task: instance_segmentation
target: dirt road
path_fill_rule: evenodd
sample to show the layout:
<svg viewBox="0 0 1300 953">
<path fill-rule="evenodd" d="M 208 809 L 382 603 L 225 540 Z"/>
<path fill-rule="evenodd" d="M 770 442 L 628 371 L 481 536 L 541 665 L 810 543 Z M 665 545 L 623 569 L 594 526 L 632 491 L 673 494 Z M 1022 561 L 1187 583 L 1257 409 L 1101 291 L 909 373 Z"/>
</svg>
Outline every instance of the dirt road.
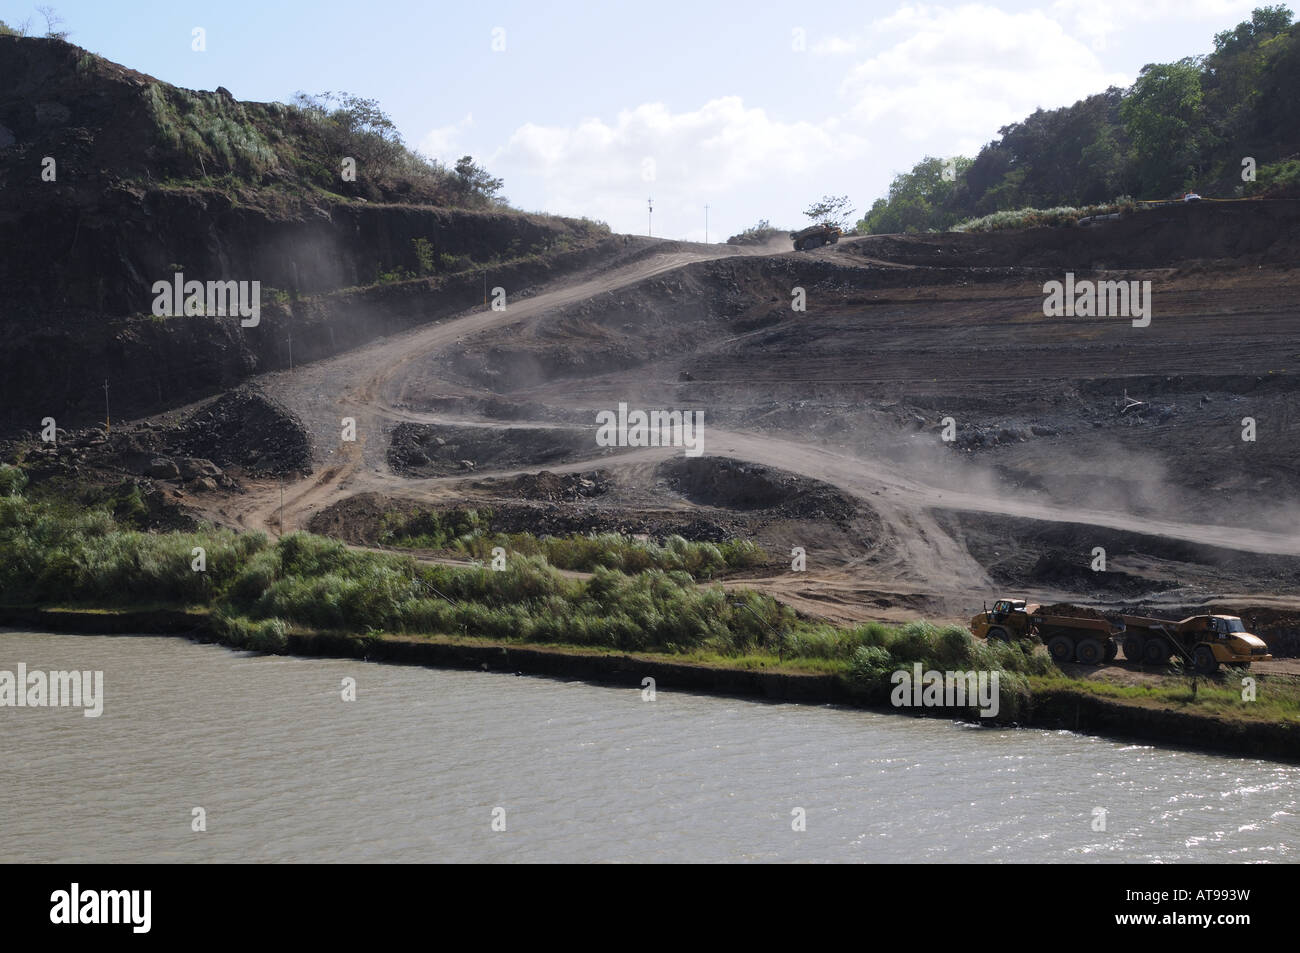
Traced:
<svg viewBox="0 0 1300 953">
<path fill-rule="evenodd" d="M 429 478 L 396 472 L 388 461 L 389 433 L 396 422 L 427 426 L 589 428 L 593 409 L 644 398 L 652 406 L 704 406 L 707 419 L 705 454 L 766 466 L 817 481 L 858 502 L 879 520 L 878 539 L 865 543 L 870 559 L 832 541 L 822 550 L 836 564 L 754 583 L 793 603 L 833 618 L 887 617 L 926 607 L 949 606 L 954 616 L 1007 582 L 945 514 L 1026 520 L 1046 526 L 1084 527 L 1269 558 L 1300 557 L 1300 533 L 1276 519 L 1235 520 L 1228 506 L 1214 520 L 1192 511 L 1070 491 L 1069 482 L 1101 433 L 1116 435 L 1109 421 L 1132 423 L 1115 412 L 1076 430 L 1054 469 L 1037 456 L 1041 443 L 1012 440 L 1018 467 L 1052 469 L 1052 479 L 999 480 L 994 467 L 955 469 L 899 447 L 928 433 L 896 433 L 938 420 L 942 400 L 932 413 L 900 406 L 898 397 L 929 388 L 987 408 L 998 405 L 998 386 L 1017 392 L 1014 402 L 1046 408 L 1064 391 L 1099 405 L 1111 396 L 1090 397 L 1089 356 L 1124 329 L 1031 320 L 1037 277 L 952 266 L 931 288 L 933 269 L 881 257 L 882 243 L 872 238 L 804 254 L 672 243 L 636 262 L 591 272 L 509 301 L 503 311 L 478 310 L 378 341 L 340 357 L 261 378 L 257 384 L 300 417 L 312 435 L 318 470 L 283 486 L 250 480 L 245 494 L 196 501 L 216 522 L 280 532 L 303 526 L 313 515 L 356 493 L 371 492 L 443 504 L 466 499 L 465 476 Z M 1209 343 L 1235 376 L 1274 359 L 1271 340 L 1295 326 L 1285 314 L 1239 301 L 1243 268 L 1209 276 L 1169 269 L 1161 334 L 1182 334 L 1201 353 Z M 654 466 L 682 452 L 666 448 L 606 452 L 591 442 L 591 453 L 545 467 L 559 474 L 601 467 L 620 474 L 625 488 L 679 509 L 681 498 L 664 491 Z M 1010 361 L 994 360 L 997 372 L 939 380 L 948 367 L 982 367 L 990 359 L 952 360 L 979 327 L 992 347 L 1007 333 L 1023 347 L 1069 348 L 1073 360 L 1032 381 Z M 814 294 L 834 296 L 835 304 L 795 330 L 783 316 L 788 274 L 805 274 Z M 1205 306 L 1219 284 L 1256 323 L 1225 325 L 1218 302 Z M 840 358 L 872 361 L 889 350 L 889 373 L 844 377 Z M 860 431 L 844 437 L 845 393 L 860 398 L 869 414 Z M 482 412 L 485 401 L 503 399 L 544 409 L 502 418 Z M 1292 595 L 1235 578 L 1234 593 L 1288 600 Z M 1183 352 L 1149 336 L 1113 346 L 1161 347 L 1174 363 Z M 507 479 L 538 467 L 474 470 L 475 479 Z M 597 354 L 577 371 L 553 354 Z M 782 394 L 792 386 L 810 397 L 792 411 Z M 1148 433 L 1176 431 L 1180 422 L 1151 418 Z M 617 350 L 624 340 L 647 341 L 644 355 Z M 875 335 L 869 344 L 844 344 L 862 329 Z M 346 417 L 355 422 L 356 441 L 341 440 Z M 1132 382 L 1145 397 L 1153 387 L 1149 374 Z M 819 528 L 809 523 L 809 551 L 817 550 Z M 1163 370 L 1158 351 L 1151 351 L 1149 371 Z M 484 379 L 482 363 L 497 369 Z"/>
</svg>

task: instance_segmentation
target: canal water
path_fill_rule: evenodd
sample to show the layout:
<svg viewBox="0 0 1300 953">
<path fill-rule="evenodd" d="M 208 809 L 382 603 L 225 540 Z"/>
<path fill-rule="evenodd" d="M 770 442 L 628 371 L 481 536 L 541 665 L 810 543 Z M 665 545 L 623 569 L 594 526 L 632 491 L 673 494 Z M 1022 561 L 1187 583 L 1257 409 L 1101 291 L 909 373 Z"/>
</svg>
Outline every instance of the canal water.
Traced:
<svg viewBox="0 0 1300 953">
<path fill-rule="evenodd" d="M 0 671 L 102 670 L 103 713 L 90 719 L 77 708 L 0 707 L 0 861 L 6 862 L 883 861 L 918 862 L 1292 862 L 1300 858 L 1300 767 L 1109 741 L 1065 732 L 984 729 L 936 719 L 658 691 L 650 701 L 642 691 L 531 677 L 255 655 L 170 638 L 87 636 L 0 631 Z M 348 680 L 355 681 L 355 700 L 344 700 Z"/>
</svg>

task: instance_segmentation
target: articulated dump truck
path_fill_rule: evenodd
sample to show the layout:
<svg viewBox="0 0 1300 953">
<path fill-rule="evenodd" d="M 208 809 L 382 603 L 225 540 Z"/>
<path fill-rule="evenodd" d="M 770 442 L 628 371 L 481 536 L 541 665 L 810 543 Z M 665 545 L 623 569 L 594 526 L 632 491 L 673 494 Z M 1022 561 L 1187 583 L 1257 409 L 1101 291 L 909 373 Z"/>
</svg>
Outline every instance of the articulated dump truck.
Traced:
<svg viewBox="0 0 1300 953">
<path fill-rule="evenodd" d="M 825 244 L 836 244 L 843 233 L 839 227 L 823 223 L 810 226 L 802 230 L 790 233 L 790 237 L 793 242 L 794 249 L 802 251 L 819 247 Z"/>
<path fill-rule="evenodd" d="M 1044 642 L 1054 661 L 1097 664 L 1114 660 L 1122 644 L 1126 659 L 1150 665 L 1166 665 L 1176 656 L 1206 675 L 1215 672 L 1221 664 L 1248 667 L 1252 662 L 1272 660 L 1265 643 L 1245 629 L 1240 618 L 1221 615 L 1192 616 L 1179 622 L 1127 615 L 1109 617 L 1095 610 L 1081 608 L 1045 613 L 1042 606 L 1020 600 L 1000 599 L 990 608 L 972 618 L 969 630 L 978 638 L 1010 641 L 1037 637 Z"/>
<path fill-rule="evenodd" d="M 1226 615 L 1199 615 L 1186 618 L 1178 622 L 1126 615 L 1121 617 L 1126 627 L 1124 650 L 1126 658 L 1156 665 L 1167 663 L 1171 656 L 1177 656 L 1192 664 L 1199 673 L 1211 674 L 1222 664 L 1246 668 L 1254 661 L 1265 661 L 1273 659 L 1265 643 L 1257 636 L 1248 632 L 1240 618 Z"/>
</svg>

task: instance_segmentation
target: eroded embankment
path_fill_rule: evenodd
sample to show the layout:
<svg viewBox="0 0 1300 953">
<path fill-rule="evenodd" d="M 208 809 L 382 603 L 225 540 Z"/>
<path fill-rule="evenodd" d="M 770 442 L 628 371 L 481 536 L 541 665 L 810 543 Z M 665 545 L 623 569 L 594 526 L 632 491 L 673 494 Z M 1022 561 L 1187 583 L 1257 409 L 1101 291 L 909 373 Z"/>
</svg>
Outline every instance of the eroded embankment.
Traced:
<svg viewBox="0 0 1300 953">
<path fill-rule="evenodd" d="M 377 285 L 371 273 L 355 277 L 356 286 L 345 286 L 355 275 L 349 270 L 336 278 L 336 286 L 315 293 L 301 292 L 282 278 L 267 278 L 273 271 L 263 258 L 234 275 L 250 275 L 261 280 L 261 310 L 256 322 L 247 326 L 240 319 L 202 316 L 155 318 L 147 315 L 153 299 L 147 286 L 110 308 L 51 301 L 42 320 L 0 315 L 8 344 L 0 360 L 0 369 L 13 383 L 13 399 L 0 409 L 0 431 L 23 425 L 40 409 L 59 408 L 59 424 L 92 421 L 103 409 L 102 380 L 110 379 L 114 414 L 130 416 L 151 413 L 227 389 L 252 376 L 320 360 L 361 346 L 377 338 L 448 317 L 483 303 L 485 279 L 518 297 L 529 289 L 623 253 L 615 240 L 552 231 L 568 241 L 567 250 L 552 250 L 553 232 L 544 232 L 536 247 L 547 249 L 508 260 L 501 253 L 458 272 Z M 203 265 L 196 251 L 184 260 L 187 277 L 225 280 L 231 266 Z M 176 268 L 156 265 L 140 272 L 153 278 L 170 278 Z M 391 216 L 409 231 L 417 226 L 397 208 Z"/>
<path fill-rule="evenodd" d="M 365 637 L 344 633 L 300 631 L 288 634 L 281 654 L 380 661 L 452 669 L 511 672 L 641 688 L 652 678 L 656 690 L 697 692 L 815 704 L 840 704 L 900 714 L 897 708 L 867 703 L 837 675 L 759 670 L 672 661 L 651 655 L 595 652 L 566 647 L 523 646 L 395 636 Z M 1016 722 L 1000 717 L 987 720 L 998 725 L 1070 731 L 1164 745 L 1184 746 L 1229 754 L 1300 763 L 1300 724 L 1277 722 L 1241 722 L 1200 713 L 1124 703 L 1068 689 L 1052 689 L 1035 694 Z M 206 613 L 180 610 L 99 611 L 0 606 L 0 625 L 72 633 L 176 635 L 244 649 L 218 633 Z M 934 708 L 908 709 L 907 714 L 979 722 L 968 709 Z"/>
</svg>

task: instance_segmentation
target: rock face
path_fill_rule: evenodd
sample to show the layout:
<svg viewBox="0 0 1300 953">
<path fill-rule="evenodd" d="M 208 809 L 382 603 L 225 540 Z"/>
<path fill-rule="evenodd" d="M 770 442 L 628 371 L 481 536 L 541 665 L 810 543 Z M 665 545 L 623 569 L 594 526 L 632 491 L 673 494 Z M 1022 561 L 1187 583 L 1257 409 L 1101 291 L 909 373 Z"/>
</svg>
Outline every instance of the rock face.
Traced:
<svg viewBox="0 0 1300 953">
<path fill-rule="evenodd" d="M 181 90 L 59 40 L 0 36 L 0 248 L 0 336 L 0 377 L 10 385 L 0 406 L 0 435 L 29 427 L 47 413 L 78 426 L 102 416 L 107 377 L 115 416 L 139 416 L 230 388 L 252 374 L 288 366 L 290 320 L 294 361 L 314 360 L 482 301 L 482 276 L 472 266 L 491 259 L 497 283 L 518 290 L 587 263 L 612 239 L 588 222 L 494 210 L 434 207 L 428 195 L 375 194 L 336 199 L 321 195 L 300 170 L 319 162 L 295 112 L 282 105 L 235 101 L 228 93 Z M 257 326 L 242 326 L 238 317 L 152 317 L 155 281 L 170 280 L 179 269 L 187 280 L 260 282 L 261 308 Z M 421 282 L 379 284 L 379 274 L 419 272 L 414 241 L 428 241 L 436 268 Z M 58 158 L 53 182 L 38 176 L 44 155 Z M 221 142 L 211 142 L 215 129 L 234 130 Z M 208 176 L 236 184 L 214 189 Z M 190 184 L 162 189 L 159 179 Z M 200 125 L 210 132 L 195 139 L 192 127 Z"/>
</svg>

